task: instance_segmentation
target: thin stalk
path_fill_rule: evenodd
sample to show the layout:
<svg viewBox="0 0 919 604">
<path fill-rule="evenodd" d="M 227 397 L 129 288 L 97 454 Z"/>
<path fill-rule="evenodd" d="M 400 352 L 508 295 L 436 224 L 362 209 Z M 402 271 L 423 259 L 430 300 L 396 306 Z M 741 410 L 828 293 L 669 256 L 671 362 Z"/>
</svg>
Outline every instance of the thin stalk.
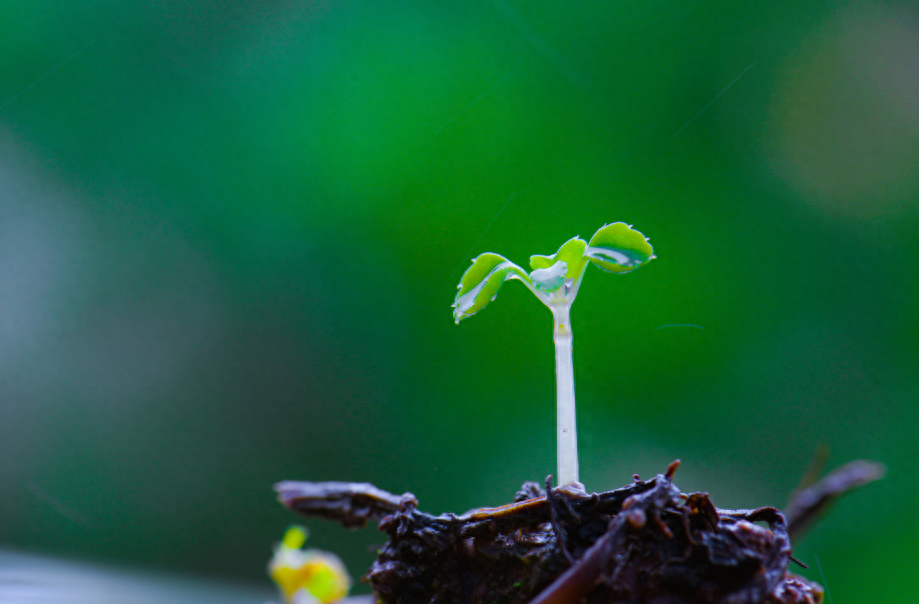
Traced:
<svg viewBox="0 0 919 604">
<path fill-rule="evenodd" d="M 557 400 L 557 435 L 558 481 L 559 486 L 579 482 L 573 362 L 572 357 L 572 333 L 570 323 L 570 304 L 550 305 L 554 320 L 554 338 L 556 354 Z"/>
</svg>

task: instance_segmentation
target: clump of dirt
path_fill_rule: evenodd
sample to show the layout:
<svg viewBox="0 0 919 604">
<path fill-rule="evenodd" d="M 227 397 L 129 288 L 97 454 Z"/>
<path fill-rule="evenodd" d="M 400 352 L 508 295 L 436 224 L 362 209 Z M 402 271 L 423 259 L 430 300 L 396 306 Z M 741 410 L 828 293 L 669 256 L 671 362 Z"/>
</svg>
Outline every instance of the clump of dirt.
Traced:
<svg viewBox="0 0 919 604">
<path fill-rule="evenodd" d="M 549 476 L 545 490 L 535 483 L 525 483 L 512 504 L 465 513 L 434 516 L 417 510 L 418 501 L 410 492 L 398 497 L 368 484 L 283 482 L 275 487 L 283 504 L 297 513 L 335 520 L 347 527 L 361 527 L 374 520 L 389 538 L 365 577 L 381 604 L 576 604 L 583 603 L 708 604 L 819 604 L 824 599 L 821 586 L 788 572 L 789 563 L 793 562 L 788 519 L 773 506 L 750 510 L 725 510 L 716 508 L 706 493 L 683 494 L 671 481 L 679 462 L 672 463 L 666 473 L 612 491 L 589 494 L 574 484 L 551 489 Z M 835 496 L 880 476 L 883 466 L 863 464 L 835 474 L 798 494 L 793 522 L 804 525 Z"/>
</svg>

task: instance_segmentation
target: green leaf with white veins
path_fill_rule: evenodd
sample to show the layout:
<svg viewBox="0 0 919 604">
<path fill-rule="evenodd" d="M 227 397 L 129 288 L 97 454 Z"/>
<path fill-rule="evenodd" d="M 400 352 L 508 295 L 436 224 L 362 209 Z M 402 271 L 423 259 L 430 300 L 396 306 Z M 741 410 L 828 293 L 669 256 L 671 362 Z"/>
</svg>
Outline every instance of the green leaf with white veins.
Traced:
<svg viewBox="0 0 919 604">
<path fill-rule="evenodd" d="M 596 232 L 588 244 L 585 255 L 592 262 L 601 268 L 611 272 L 624 273 L 638 268 L 654 258 L 653 249 L 645 236 L 625 223 L 617 222 L 603 227 Z"/>
<path fill-rule="evenodd" d="M 522 281 L 532 290 L 533 282 L 524 270 L 502 256 L 492 253 L 485 253 L 474 259 L 472 264 L 462 277 L 458 287 L 459 291 L 452 306 L 454 310 L 453 315 L 456 323 L 467 317 L 471 316 L 480 310 L 496 297 L 498 291 L 505 281 L 509 279 L 518 279 Z"/>
<path fill-rule="evenodd" d="M 566 279 L 576 280 L 586 265 L 585 252 L 588 243 L 578 237 L 574 237 L 562 245 L 556 253 L 552 256 L 534 255 L 530 257 L 530 264 L 533 269 L 547 269 L 553 266 L 559 262 L 565 262 L 567 266 Z"/>
<path fill-rule="evenodd" d="M 529 274 L 535 287 L 540 290 L 546 292 L 552 292 L 560 288 L 565 282 L 568 271 L 568 265 L 563 261 L 559 261 L 547 268 L 536 269 Z"/>
</svg>

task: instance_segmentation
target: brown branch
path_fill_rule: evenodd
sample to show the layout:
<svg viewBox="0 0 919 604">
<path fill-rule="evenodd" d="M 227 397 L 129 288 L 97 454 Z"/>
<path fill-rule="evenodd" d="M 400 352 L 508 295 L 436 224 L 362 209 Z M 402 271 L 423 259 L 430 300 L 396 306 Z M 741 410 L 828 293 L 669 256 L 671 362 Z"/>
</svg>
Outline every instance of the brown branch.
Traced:
<svg viewBox="0 0 919 604">
<path fill-rule="evenodd" d="M 382 490 L 369 483 L 326 482 L 318 483 L 292 481 L 284 481 L 273 485 L 278 494 L 278 500 L 286 507 L 305 516 L 320 517 L 340 522 L 344 526 L 349 528 L 366 526 L 368 521 L 379 521 L 399 510 L 401 506 L 412 503 L 417 507 L 417 501 L 412 493 L 406 493 L 400 497 Z"/>
<path fill-rule="evenodd" d="M 854 460 L 837 469 L 811 485 L 797 491 L 792 496 L 790 501 L 783 511 L 787 521 L 789 535 L 794 540 L 808 530 L 819 517 L 823 513 L 840 497 L 849 492 L 883 477 L 887 469 L 883 464 L 859 460 Z"/>
</svg>

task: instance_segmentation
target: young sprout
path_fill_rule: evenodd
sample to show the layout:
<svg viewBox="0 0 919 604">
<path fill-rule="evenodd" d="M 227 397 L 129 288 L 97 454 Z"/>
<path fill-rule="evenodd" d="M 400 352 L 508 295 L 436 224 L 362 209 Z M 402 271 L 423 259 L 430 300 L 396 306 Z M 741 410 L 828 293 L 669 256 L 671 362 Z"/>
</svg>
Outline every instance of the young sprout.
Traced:
<svg viewBox="0 0 919 604">
<path fill-rule="evenodd" d="M 497 254 L 485 253 L 475 258 L 461 279 L 453 306 L 455 323 L 476 313 L 494 299 L 503 283 L 510 278 L 520 280 L 553 313 L 556 356 L 557 395 L 558 484 L 563 485 L 578 482 L 578 465 L 570 308 L 576 296 L 588 263 L 592 263 L 609 272 L 624 273 L 631 271 L 655 258 L 652 247 L 641 233 L 621 221 L 600 228 L 588 242 L 576 237 L 564 243 L 553 256 L 533 255 L 530 259 L 531 273 Z"/>
<path fill-rule="evenodd" d="M 331 604 L 342 599 L 347 595 L 351 585 L 351 580 L 341 560 L 332 553 L 311 549 L 302 549 L 308 534 L 307 528 L 294 525 L 287 530 L 282 541 L 277 546 L 268 567 L 269 574 L 278 586 L 286 604 Z"/>
</svg>

